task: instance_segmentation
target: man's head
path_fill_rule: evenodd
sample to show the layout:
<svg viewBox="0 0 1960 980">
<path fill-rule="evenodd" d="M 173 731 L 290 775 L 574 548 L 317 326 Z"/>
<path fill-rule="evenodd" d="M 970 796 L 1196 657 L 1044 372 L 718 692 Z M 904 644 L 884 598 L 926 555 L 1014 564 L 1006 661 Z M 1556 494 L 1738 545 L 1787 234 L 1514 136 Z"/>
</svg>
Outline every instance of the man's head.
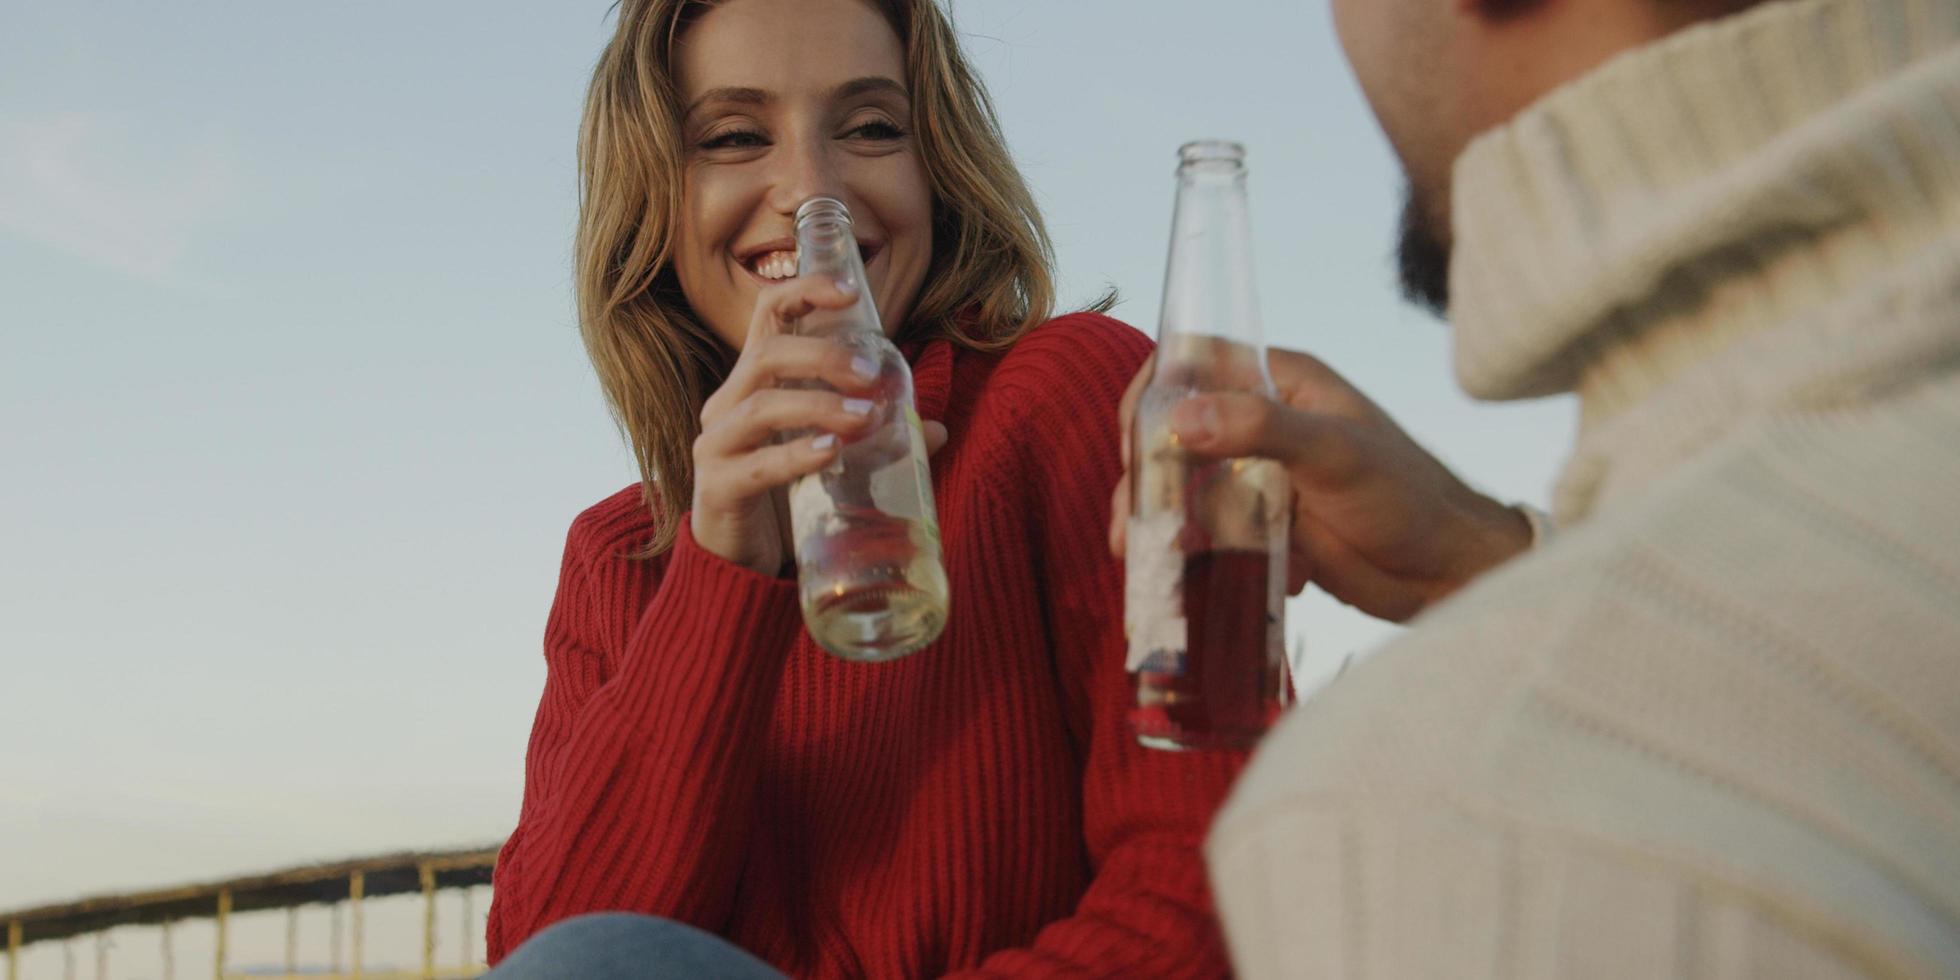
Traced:
<svg viewBox="0 0 1960 980">
<path fill-rule="evenodd" d="M 1457 156 L 1477 134 L 1504 122 L 1542 96 L 1618 54 L 1699 21 L 1735 12 L 1760 0 L 1333 0 L 1336 28 L 1364 92 L 1405 169 L 1408 185 L 1400 249 L 1400 268 L 1405 296 L 1439 313 L 1447 306 L 1449 257 L 1454 237 L 1450 224 L 1450 175 Z"/>
</svg>

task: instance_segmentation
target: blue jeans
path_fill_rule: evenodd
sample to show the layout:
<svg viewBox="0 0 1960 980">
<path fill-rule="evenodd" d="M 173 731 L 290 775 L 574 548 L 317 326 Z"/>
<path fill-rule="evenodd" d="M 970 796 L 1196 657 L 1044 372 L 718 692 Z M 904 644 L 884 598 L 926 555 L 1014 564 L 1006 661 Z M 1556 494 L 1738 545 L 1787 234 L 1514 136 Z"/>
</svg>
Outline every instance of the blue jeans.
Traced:
<svg viewBox="0 0 1960 980">
<path fill-rule="evenodd" d="M 531 937 L 481 980 L 725 980 L 785 980 L 785 976 L 745 951 L 716 936 L 678 922 L 645 915 L 613 912 L 588 914 L 564 920 Z"/>
</svg>

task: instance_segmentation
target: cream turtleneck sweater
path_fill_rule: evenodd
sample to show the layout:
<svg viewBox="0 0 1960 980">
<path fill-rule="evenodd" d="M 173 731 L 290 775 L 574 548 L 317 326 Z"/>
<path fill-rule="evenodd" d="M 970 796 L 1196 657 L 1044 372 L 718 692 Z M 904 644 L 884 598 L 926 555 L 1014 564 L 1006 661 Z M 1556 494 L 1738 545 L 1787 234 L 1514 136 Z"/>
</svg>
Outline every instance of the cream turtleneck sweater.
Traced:
<svg viewBox="0 0 1960 980">
<path fill-rule="evenodd" d="M 1208 851 L 1235 964 L 1246 977 L 1738 978 L 1960 977 L 1960 0 L 1786 0 L 1686 31 L 1611 61 L 1473 143 L 1455 168 L 1454 324 L 1459 378 L 1473 395 L 1501 399 L 1578 391 L 1581 433 L 1555 493 L 1560 536 L 1477 582 L 1292 714 L 1266 743 L 1215 826 Z"/>
</svg>

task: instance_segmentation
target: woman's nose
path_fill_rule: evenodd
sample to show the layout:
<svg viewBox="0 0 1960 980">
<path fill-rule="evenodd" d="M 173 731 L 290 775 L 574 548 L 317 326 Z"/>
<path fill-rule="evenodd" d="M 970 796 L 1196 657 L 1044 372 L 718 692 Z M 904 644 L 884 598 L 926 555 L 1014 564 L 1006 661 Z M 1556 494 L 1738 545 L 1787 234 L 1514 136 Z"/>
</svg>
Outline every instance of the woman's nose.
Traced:
<svg viewBox="0 0 1960 980">
<path fill-rule="evenodd" d="M 817 139 L 797 139 L 784 146 L 786 152 L 779 154 L 780 168 L 772 181 L 770 208 L 780 213 L 792 216 L 803 202 L 817 196 L 841 196 L 842 189 L 825 141 Z"/>
</svg>

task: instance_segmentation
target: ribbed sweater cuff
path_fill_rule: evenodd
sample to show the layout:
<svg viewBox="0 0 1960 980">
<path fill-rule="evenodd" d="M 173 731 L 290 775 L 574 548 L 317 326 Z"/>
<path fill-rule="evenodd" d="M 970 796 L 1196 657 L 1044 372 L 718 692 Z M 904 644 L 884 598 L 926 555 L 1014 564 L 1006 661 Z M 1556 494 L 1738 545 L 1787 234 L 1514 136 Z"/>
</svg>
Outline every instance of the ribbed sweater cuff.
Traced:
<svg viewBox="0 0 1960 980">
<path fill-rule="evenodd" d="M 618 681 L 631 718 L 642 731 L 673 722 L 676 713 L 770 705 L 782 666 L 802 624 L 795 580 L 760 575 L 709 552 L 694 540 L 685 514 L 658 591 L 643 614 L 628 645 Z"/>
</svg>

